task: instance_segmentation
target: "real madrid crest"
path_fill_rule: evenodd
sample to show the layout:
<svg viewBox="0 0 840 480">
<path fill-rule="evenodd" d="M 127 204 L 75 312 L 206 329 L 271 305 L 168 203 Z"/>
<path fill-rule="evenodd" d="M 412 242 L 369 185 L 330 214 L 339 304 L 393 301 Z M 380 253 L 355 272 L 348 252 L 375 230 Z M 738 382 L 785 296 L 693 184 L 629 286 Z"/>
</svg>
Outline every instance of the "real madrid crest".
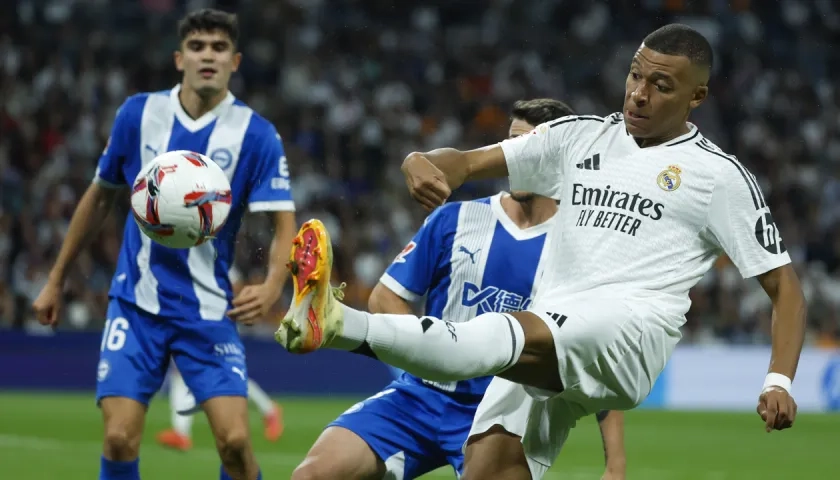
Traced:
<svg viewBox="0 0 840 480">
<path fill-rule="evenodd" d="M 681 169 L 675 165 L 671 165 L 657 176 L 657 185 L 662 189 L 666 191 L 673 191 L 679 188 L 681 181 Z"/>
</svg>

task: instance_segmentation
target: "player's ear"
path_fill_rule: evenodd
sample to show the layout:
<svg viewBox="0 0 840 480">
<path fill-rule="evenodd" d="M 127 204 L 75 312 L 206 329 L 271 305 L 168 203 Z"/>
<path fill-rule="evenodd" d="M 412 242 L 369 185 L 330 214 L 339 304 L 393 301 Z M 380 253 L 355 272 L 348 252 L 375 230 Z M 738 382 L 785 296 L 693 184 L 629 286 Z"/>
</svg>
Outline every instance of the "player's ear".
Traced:
<svg viewBox="0 0 840 480">
<path fill-rule="evenodd" d="M 176 69 L 179 73 L 184 71 L 183 62 L 183 58 L 182 54 L 180 50 L 176 50 L 173 54 L 174 61 Z"/>
<path fill-rule="evenodd" d="M 708 86 L 704 85 L 700 85 L 695 88 L 693 96 L 689 104 L 691 110 L 695 109 L 698 107 L 704 102 L 708 95 Z"/>
<path fill-rule="evenodd" d="M 242 55 L 241 53 L 237 51 L 233 56 L 232 61 L 232 72 L 236 72 L 238 69 L 240 65 L 242 59 Z"/>
</svg>

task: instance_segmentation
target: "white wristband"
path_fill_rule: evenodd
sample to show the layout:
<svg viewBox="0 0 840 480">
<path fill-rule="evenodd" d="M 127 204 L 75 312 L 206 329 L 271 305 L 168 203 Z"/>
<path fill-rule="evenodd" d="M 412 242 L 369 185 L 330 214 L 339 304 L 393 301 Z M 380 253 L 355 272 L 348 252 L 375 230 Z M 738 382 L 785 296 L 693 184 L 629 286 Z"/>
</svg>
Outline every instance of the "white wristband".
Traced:
<svg viewBox="0 0 840 480">
<path fill-rule="evenodd" d="M 771 372 L 766 375 L 763 387 L 762 388 L 762 393 L 766 392 L 769 388 L 776 387 L 784 389 L 786 392 L 791 393 L 792 384 L 792 380 L 786 376 L 778 373 Z"/>
</svg>

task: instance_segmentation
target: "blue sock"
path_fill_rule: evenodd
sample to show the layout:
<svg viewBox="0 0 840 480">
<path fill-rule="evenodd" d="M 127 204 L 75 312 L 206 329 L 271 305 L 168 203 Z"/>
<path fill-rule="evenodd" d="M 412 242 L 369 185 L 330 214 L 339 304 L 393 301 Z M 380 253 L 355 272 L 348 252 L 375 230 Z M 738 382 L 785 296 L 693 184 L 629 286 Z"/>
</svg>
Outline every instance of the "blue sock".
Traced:
<svg viewBox="0 0 840 480">
<path fill-rule="evenodd" d="M 99 480 L 140 480 L 139 467 L 139 458 L 132 461 L 122 462 L 109 460 L 102 456 L 101 461 L 100 473 Z"/>
<path fill-rule="evenodd" d="M 232 480 L 232 479 L 226 472 L 223 466 L 220 466 L 220 480 Z M 261 472 L 262 471 L 258 472 L 257 480 L 262 480 L 262 476 Z"/>
</svg>

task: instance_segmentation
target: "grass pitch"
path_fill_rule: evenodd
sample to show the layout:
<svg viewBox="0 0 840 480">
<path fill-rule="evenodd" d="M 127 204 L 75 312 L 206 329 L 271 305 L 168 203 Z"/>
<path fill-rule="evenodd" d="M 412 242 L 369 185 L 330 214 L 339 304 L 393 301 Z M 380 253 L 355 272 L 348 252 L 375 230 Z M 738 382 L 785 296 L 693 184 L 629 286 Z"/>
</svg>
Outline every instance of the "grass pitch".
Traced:
<svg viewBox="0 0 840 480">
<path fill-rule="evenodd" d="M 667 412 L 640 410 L 626 413 L 626 440 L 628 460 L 628 479 L 651 480 L 794 480 L 798 478 L 840 478 L 840 415 L 799 415 L 795 429 L 765 434 L 761 421 L 755 414 L 735 413 Z M 22 480 L 89 480 L 98 478 L 102 426 L 92 394 L 36 393 L 0 393 L 0 478 Z M 325 425 L 358 399 L 322 398 L 280 399 L 285 411 L 286 431 L 278 443 L 268 443 L 261 437 L 262 425 L 258 413 L 252 413 L 255 449 L 266 480 L 287 479 Z M 219 464 L 206 420 L 198 418 L 194 428 L 194 449 L 186 454 L 165 450 L 154 443 L 154 433 L 168 426 L 169 412 L 164 400 L 157 400 L 151 406 L 141 454 L 141 474 L 145 480 L 217 479 Z M 599 479 L 603 464 L 601 443 L 596 422 L 593 418 L 582 421 L 572 433 L 548 479 Z M 423 478 L 455 478 L 450 469 L 440 469 Z"/>
</svg>

